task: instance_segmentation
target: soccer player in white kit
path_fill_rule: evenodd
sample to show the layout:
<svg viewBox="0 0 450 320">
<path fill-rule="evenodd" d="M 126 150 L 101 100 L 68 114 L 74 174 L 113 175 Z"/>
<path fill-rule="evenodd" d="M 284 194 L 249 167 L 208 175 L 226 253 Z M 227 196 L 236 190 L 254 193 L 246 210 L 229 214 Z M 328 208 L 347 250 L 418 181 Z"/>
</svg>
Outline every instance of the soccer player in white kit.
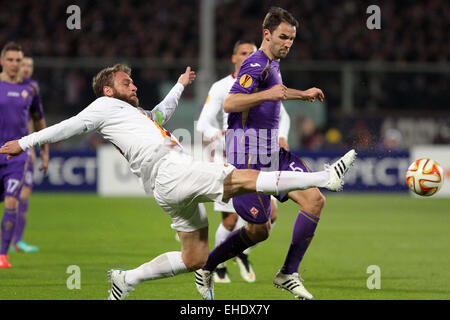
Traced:
<svg viewBox="0 0 450 320">
<path fill-rule="evenodd" d="M 314 187 L 323 187 L 333 191 L 342 191 L 343 177 L 354 161 L 356 155 L 353 149 L 336 162 L 322 171 L 309 173 L 284 171 L 263 172 L 256 170 L 238 170 L 231 164 L 195 161 L 191 155 L 185 152 L 175 137 L 162 127 L 174 112 L 184 88 L 194 80 L 196 74 L 188 67 L 162 102 L 150 111 L 139 108 L 139 100 L 136 93 L 137 89 L 130 76 L 132 70 L 125 65 L 119 64 L 100 71 L 93 79 L 93 89 L 98 98 L 78 114 L 57 124 L 16 140 L 6 142 L 0 149 L 0 154 L 8 154 L 7 160 L 19 155 L 28 148 L 65 140 L 75 135 L 90 132 L 96 130 L 116 147 L 129 163 L 131 171 L 139 177 L 147 194 L 152 192 L 156 201 L 172 219 L 171 227 L 178 232 L 182 247 L 180 251 L 167 252 L 132 270 L 113 269 L 108 272 L 111 285 L 108 300 L 122 300 L 142 281 L 164 278 L 199 269 L 205 264 L 209 253 L 208 240 L 208 221 L 206 212 L 199 207 L 199 203 L 219 200 L 226 202 L 236 196 L 249 193 L 277 194 Z M 209 291 L 209 298 L 213 299 L 214 294 L 212 287 Z"/>
<path fill-rule="evenodd" d="M 214 83 L 211 87 L 197 123 L 197 130 L 203 134 L 203 141 L 211 145 L 212 160 L 219 163 L 226 163 L 226 158 L 224 154 L 225 146 L 224 134 L 228 127 L 227 119 L 228 115 L 223 108 L 223 103 L 235 81 L 240 68 L 246 58 L 257 50 L 255 43 L 251 41 L 239 40 L 234 44 L 231 61 L 234 65 L 234 72 Z M 214 204 L 214 210 L 222 213 L 222 221 L 215 234 L 215 245 L 216 247 L 225 240 L 231 232 L 245 225 L 245 221 L 236 213 L 231 201 L 227 203 L 216 201 Z M 253 247 L 250 247 L 234 258 L 239 267 L 242 278 L 248 282 L 255 282 L 256 276 L 248 257 L 250 252 Z M 288 149 L 287 139 L 290 125 L 290 119 L 282 103 L 281 105 L 279 127 L 278 134 L 280 146 Z M 218 265 L 213 274 L 214 281 L 220 283 L 228 283 L 231 281 L 228 275 L 226 262 Z M 277 217 L 277 204 L 276 199 L 272 197 L 270 218 L 273 227 Z"/>
</svg>

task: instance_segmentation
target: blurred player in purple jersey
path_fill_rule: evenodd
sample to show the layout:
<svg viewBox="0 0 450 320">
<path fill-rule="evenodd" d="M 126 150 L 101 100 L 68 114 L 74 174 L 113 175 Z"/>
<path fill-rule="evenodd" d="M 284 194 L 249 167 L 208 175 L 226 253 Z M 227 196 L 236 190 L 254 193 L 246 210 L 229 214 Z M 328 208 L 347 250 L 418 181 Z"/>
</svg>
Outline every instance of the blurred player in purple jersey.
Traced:
<svg viewBox="0 0 450 320">
<path fill-rule="evenodd" d="M 280 147 L 277 139 L 281 100 L 298 99 L 307 101 L 324 100 L 323 91 L 315 87 L 304 91 L 287 88 L 283 85 L 279 63 L 280 59 L 285 58 L 293 44 L 299 23 L 288 11 L 273 6 L 267 14 L 263 23 L 263 39 L 260 49 L 248 57 L 241 66 L 239 74 L 224 103 L 224 111 L 229 113 L 226 137 L 226 147 L 227 161 L 240 169 L 255 169 L 269 172 L 278 170 L 310 172 L 304 162 L 292 153 Z M 313 299 L 312 295 L 305 289 L 298 274 L 299 265 L 314 235 L 325 200 L 318 188 L 312 188 L 307 190 L 298 190 L 274 196 L 282 202 L 292 199 L 298 205 L 300 210 L 294 225 L 292 240 L 284 264 L 275 276 L 274 286 L 290 291 L 296 298 Z M 232 200 L 234 208 L 241 217 L 248 222 L 247 226 L 236 231 L 210 253 L 206 265 L 198 272 L 203 276 L 214 269 L 218 264 L 234 256 L 244 249 L 267 239 L 270 233 L 270 214 L 271 208 L 270 197 L 257 189 L 257 193 L 236 196 Z M 344 167 L 343 171 L 349 169 Z"/>
<path fill-rule="evenodd" d="M 29 154 L 29 164 L 27 167 L 21 192 L 20 191 L 18 211 L 12 247 L 11 248 L 11 252 L 38 252 L 38 247 L 29 244 L 22 240 L 27 220 L 29 199 L 32 191 L 33 183 L 33 167 L 36 157 L 34 150 L 32 148 L 27 151 Z M 30 79 L 30 83 L 36 88 L 37 98 L 40 105 L 41 103 L 40 92 L 38 83 L 34 80 L 31 80 L 34 69 L 34 62 L 32 57 L 23 56 L 20 71 L 22 77 Z M 49 151 L 47 146 L 45 149 L 41 150 L 41 156 L 42 162 L 47 168 L 49 160 Z M 28 131 L 30 135 L 34 130 L 34 126 L 30 114 L 30 119 L 28 122 Z"/>
<path fill-rule="evenodd" d="M 2 70 L 0 74 L 0 145 L 12 139 L 17 139 L 28 134 L 28 122 L 30 115 L 36 130 L 40 130 L 46 127 L 42 107 L 38 94 L 38 89 L 34 83 L 28 78 L 23 78 L 20 72 L 20 67 L 23 57 L 23 52 L 21 48 L 17 43 L 9 42 L 3 48 L 0 55 Z M 13 159 L 7 160 L 5 155 L 0 155 L 0 200 L 4 202 L 4 212 L 2 217 L 1 228 L 0 268 L 10 268 L 11 264 L 9 263 L 7 254 L 15 231 L 19 206 L 19 196 L 25 177 L 25 173 L 30 163 L 29 155 L 24 153 Z M 41 169 L 46 171 L 48 162 L 43 161 Z M 43 151 L 47 156 L 48 161 L 48 149 L 44 146 Z"/>
</svg>

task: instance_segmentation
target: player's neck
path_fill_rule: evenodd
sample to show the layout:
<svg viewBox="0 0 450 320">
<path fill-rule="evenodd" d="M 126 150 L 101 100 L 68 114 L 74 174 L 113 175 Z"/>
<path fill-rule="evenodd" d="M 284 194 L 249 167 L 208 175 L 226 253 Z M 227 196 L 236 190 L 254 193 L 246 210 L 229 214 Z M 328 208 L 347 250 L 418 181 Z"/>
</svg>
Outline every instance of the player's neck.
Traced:
<svg viewBox="0 0 450 320">
<path fill-rule="evenodd" d="M 259 49 L 264 52 L 269 59 L 274 60 L 275 58 L 272 54 L 270 50 L 269 49 L 268 43 L 264 41 L 263 41 Z"/>
<path fill-rule="evenodd" d="M 21 81 L 21 77 L 18 75 L 14 77 L 10 77 L 7 73 L 3 72 L 1 72 L 0 75 L 0 80 L 5 82 L 12 83 L 17 83 Z"/>
</svg>

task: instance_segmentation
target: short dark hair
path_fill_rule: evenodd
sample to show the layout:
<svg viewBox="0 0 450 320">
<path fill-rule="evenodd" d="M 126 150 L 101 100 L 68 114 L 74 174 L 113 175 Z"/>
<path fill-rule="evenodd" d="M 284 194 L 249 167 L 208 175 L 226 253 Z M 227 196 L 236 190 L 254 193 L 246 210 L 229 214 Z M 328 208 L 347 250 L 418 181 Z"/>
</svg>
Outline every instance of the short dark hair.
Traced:
<svg viewBox="0 0 450 320">
<path fill-rule="evenodd" d="M 291 13 L 284 9 L 279 7 L 271 7 L 265 17 L 262 25 L 263 29 L 268 29 L 271 33 L 282 23 L 280 22 L 285 22 L 297 28 L 298 28 L 299 24 L 299 22 L 295 19 Z"/>
<path fill-rule="evenodd" d="M 123 72 L 130 76 L 131 74 L 131 68 L 126 65 L 122 64 L 117 64 L 112 67 L 108 67 L 101 70 L 93 79 L 92 84 L 93 90 L 97 98 L 104 96 L 103 87 L 108 86 L 113 87 L 113 78 L 115 73 L 119 72 Z"/>
<path fill-rule="evenodd" d="M 23 52 L 22 47 L 17 43 L 12 41 L 7 43 L 6 43 L 4 47 L 2 49 L 0 54 L 2 58 L 3 57 L 7 51 L 16 51 Z"/>
<path fill-rule="evenodd" d="M 256 46 L 255 42 L 253 41 L 241 40 L 237 40 L 239 41 L 235 42 L 233 49 L 233 53 L 234 55 L 237 51 L 239 46 L 243 44 L 250 44 Z"/>
</svg>

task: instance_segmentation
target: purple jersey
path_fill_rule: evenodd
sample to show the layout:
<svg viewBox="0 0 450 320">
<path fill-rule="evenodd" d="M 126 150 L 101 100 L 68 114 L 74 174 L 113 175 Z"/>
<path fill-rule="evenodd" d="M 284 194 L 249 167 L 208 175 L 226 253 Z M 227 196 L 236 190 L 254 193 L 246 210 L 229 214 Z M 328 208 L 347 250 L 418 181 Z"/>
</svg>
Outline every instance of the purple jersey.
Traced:
<svg viewBox="0 0 450 320">
<path fill-rule="evenodd" d="M 37 114 L 39 118 L 43 118 L 44 115 L 41 101 L 39 93 L 39 87 L 36 81 L 24 77 L 21 83 L 9 83 L 4 81 L 0 81 L 0 145 L 2 145 L 8 141 L 19 139 L 28 134 L 28 122 L 30 115 Z M 0 164 L 6 163 L 6 155 L 0 155 Z M 19 156 L 11 160 L 18 158 L 22 158 Z M 25 152 L 22 156 L 26 156 Z"/>
<path fill-rule="evenodd" d="M 278 140 L 278 130 L 281 101 L 264 101 L 264 102 L 244 112 L 230 113 L 228 117 L 228 128 L 226 136 L 227 154 L 227 161 L 233 164 L 241 164 L 244 159 L 243 154 L 258 155 L 258 157 L 252 157 L 253 161 L 260 163 L 264 163 L 261 157 L 269 156 L 274 153 L 278 153 L 279 149 Z M 242 93 L 249 94 L 269 89 L 275 85 L 282 84 L 282 80 L 279 67 L 279 61 L 270 59 L 262 50 L 258 50 L 247 58 L 241 66 L 237 79 L 229 93 Z"/>
</svg>

